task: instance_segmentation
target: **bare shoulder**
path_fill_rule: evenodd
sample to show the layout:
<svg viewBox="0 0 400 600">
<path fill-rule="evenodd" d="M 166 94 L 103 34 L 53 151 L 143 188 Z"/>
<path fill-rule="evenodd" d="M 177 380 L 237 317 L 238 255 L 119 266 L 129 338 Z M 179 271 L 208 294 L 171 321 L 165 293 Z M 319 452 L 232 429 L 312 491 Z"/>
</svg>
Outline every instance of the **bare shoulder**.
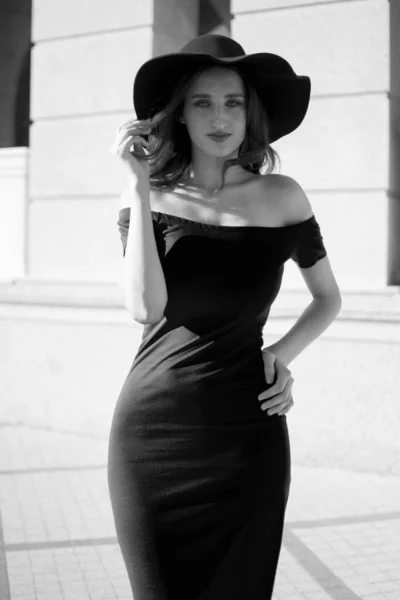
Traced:
<svg viewBox="0 0 400 600">
<path fill-rule="evenodd" d="M 262 176 L 262 184 L 266 193 L 274 196 L 281 209 L 282 220 L 288 225 L 306 220 L 313 215 L 313 209 L 307 196 L 299 183 L 294 179 L 286 175 L 276 174 L 271 174 Z"/>
</svg>

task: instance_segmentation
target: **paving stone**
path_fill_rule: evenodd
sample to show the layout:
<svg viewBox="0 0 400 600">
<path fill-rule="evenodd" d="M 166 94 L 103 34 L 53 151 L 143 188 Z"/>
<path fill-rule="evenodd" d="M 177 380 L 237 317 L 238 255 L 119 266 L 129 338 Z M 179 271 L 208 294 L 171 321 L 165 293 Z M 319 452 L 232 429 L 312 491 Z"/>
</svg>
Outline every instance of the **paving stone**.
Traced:
<svg viewBox="0 0 400 600">
<path fill-rule="evenodd" d="M 107 441 L 95 441 L 76 436 L 46 431 L 33 431 L 19 427 L 12 437 L 10 428 L 5 437 L 0 438 L 0 507 L 5 556 L 1 568 L 6 569 L 12 600 L 133 600 L 121 552 L 117 544 L 108 490 L 105 465 Z M 287 511 L 284 537 L 277 574 L 273 600 L 352 600 L 356 598 L 374 600 L 400 600 L 400 478 L 309 467 L 292 464 L 292 482 Z"/>
</svg>

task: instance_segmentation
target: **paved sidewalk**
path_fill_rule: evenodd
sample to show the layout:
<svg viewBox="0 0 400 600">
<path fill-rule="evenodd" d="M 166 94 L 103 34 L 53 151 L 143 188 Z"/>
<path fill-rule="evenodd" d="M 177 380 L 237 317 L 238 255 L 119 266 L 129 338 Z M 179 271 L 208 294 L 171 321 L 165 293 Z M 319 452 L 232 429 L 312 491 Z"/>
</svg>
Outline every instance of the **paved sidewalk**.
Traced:
<svg viewBox="0 0 400 600">
<path fill-rule="evenodd" d="M 80 436 L 21 426 L 0 426 L 0 600 L 133 600 L 116 538 L 109 499 L 106 474 L 107 440 L 95 440 Z M 274 600 L 400 600 L 400 478 L 302 466 L 293 464 L 291 489 L 287 511 L 285 531 L 274 596 Z"/>
</svg>

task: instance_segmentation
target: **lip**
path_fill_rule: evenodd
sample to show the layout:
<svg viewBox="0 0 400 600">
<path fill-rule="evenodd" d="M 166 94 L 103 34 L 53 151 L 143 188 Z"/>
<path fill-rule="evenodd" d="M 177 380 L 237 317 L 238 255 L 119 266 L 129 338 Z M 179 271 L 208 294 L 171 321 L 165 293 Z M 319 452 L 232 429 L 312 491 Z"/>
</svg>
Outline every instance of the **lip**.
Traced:
<svg viewBox="0 0 400 600">
<path fill-rule="evenodd" d="M 212 140 L 218 142 L 222 142 L 229 138 L 232 135 L 230 134 L 218 134 L 214 133 L 216 134 L 207 134 Z"/>
</svg>

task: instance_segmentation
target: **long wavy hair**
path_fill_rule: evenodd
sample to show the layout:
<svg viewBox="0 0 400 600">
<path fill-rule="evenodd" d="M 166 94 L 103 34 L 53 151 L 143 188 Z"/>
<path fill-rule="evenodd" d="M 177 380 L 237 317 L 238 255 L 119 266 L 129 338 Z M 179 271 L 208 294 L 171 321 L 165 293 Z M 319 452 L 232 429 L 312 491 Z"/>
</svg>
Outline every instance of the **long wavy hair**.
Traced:
<svg viewBox="0 0 400 600">
<path fill-rule="evenodd" d="M 185 125 L 180 122 L 179 118 L 182 114 L 184 101 L 187 90 L 196 77 L 213 65 L 205 65 L 190 74 L 183 77 L 179 82 L 173 96 L 163 109 L 149 117 L 152 131 L 148 137 L 148 145 L 146 156 L 131 149 L 132 154 L 137 158 L 149 160 L 150 188 L 166 191 L 172 189 L 179 181 L 187 176 L 191 165 L 191 141 Z M 245 87 L 246 130 L 245 137 L 238 150 L 238 157 L 226 160 L 223 167 L 222 190 L 226 171 L 230 166 L 240 165 L 246 170 L 255 174 L 261 174 L 261 169 L 267 174 L 272 173 L 280 162 L 279 155 L 269 144 L 269 117 L 260 100 L 255 89 L 243 76 L 239 69 L 229 65 L 227 69 L 236 71 L 241 78 Z"/>
</svg>

